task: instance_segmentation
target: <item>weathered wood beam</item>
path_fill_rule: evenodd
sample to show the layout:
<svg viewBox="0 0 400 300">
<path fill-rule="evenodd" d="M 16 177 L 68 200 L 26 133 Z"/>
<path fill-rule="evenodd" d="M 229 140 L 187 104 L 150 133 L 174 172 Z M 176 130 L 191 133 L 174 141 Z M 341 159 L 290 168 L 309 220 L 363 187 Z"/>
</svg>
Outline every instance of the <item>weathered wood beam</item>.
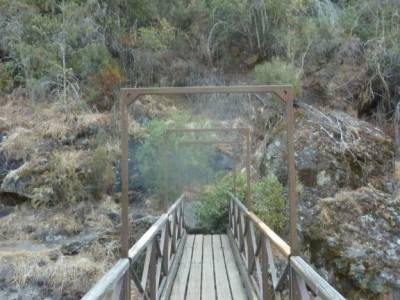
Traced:
<svg viewBox="0 0 400 300">
<path fill-rule="evenodd" d="M 204 86 L 182 87 L 168 87 L 146 88 L 122 88 L 121 91 L 124 96 L 139 95 L 179 95 L 202 94 L 208 94 L 223 93 L 221 94 L 229 93 L 273 93 L 283 100 L 284 100 L 285 96 L 293 87 L 289 85 L 244 85 L 242 86 Z"/>
<path fill-rule="evenodd" d="M 109 292 L 114 289 L 116 285 L 123 277 L 127 272 L 130 266 L 129 259 L 120 259 L 90 290 L 87 294 L 85 294 L 81 300 L 95 300 L 100 299 L 106 295 Z"/>
</svg>

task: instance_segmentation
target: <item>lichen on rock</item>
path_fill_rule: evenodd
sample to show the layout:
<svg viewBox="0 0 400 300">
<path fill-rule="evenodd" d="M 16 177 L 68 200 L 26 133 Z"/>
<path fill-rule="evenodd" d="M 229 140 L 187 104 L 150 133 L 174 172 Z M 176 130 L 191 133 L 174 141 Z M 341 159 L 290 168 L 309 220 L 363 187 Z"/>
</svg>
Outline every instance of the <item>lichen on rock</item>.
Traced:
<svg viewBox="0 0 400 300">
<path fill-rule="evenodd" d="M 399 197 L 393 197 L 396 187 L 396 182 L 393 176 L 395 145 L 392 139 L 370 124 L 355 118 L 344 112 L 321 110 L 306 104 L 299 104 L 296 114 L 295 139 L 295 154 L 298 188 L 299 229 L 304 253 L 308 254 L 310 261 L 323 272 L 327 270 L 330 281 L 353 300 L 365 294 L 374 295 L 400 290 L 399 266 L 400 245 L 395 242 L 399 239 L 400 217 L 400 206 Z M 283 121 L 275 126 L 274 130 L 267 132 L 263 146 L 264 151 L 259 166 L 262 175 L 275 174 L 283 183 L 287 184 L 287 141 L 285 125 Z"/>
</svg>

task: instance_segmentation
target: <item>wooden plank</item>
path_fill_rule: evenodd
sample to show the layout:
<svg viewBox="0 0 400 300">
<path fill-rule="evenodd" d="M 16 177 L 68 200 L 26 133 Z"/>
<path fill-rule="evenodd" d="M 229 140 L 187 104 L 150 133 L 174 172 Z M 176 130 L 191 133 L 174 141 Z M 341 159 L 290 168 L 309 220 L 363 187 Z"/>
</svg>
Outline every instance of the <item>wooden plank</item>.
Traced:
<svg viewBox="0 0 400 300">
<path fill-rule="evenodd" d="M 213 235 L 212 238 L 213 247 L 214 255 L 214 267 L 215 271 L 216 289 L 217 296 L 219 300 L 223 299 L 229 300 L 233 299 L 230 289 L 227 272 L 226 270 L 224 256 L 222 249 L 221 239 L 220 235 Z"/>
<path fill-rule="evenodd" d="M 180 242 L 176 253 L 173 257 L 170 269 L 170 271 L 167 278 L 165 288 L 161 297 L 161 300 L 164 300 L 169 299 L 171 294 L 173 285 L 182 259 L 183 251 L 185 246 L 187 235 L 185 232 L 184 234 L 181 241 Z"/>
<path fill-rule="evenodd" d="M 235 254 L 239 256 L 235 258 L 231 247 L 232 245 L 228 239 L 227 235 L 221 235 L 221 240 L 222 250 L 224 254 L 225 262 L 229 281 L 232 293 L 233 299 L 257 299 L 252 286 L 250 282 L 250 278 L 247 276 L 247 272 L 244 266 L 244 262 L 237 264 L 237 260 L 240 257 L 239 251 Z M 243 276 L 242 272 L 244 272 L 247 277 L 247 279 Z M 234 244 L 234 245 L 238 251 L 236 244 Z M 241 266 L 244 269 L 240 270 Z"/>
<path fill-rule="evenodd" d="M 128 269 L 130 264 L 128 259 L 120 259 L 88 292 L 81 300 L 90 300 L 101 299 L 110 289 L 114 288 L 116 284 L 120 281 Z"/>
<path fill-rule="evenodd" d="M 294 99 L 292 90 L 286 92 L 284 99 L 286 102 L 286 109 L 287 129 L 286 133 L 287 137 L 287 152 L 288 174 L 288 187 L 289 209 L 289 236 L 291 251 L 291 255 L 298 255 L 297 226 L 297 207 L 296 174 L 295 161 L 294 152 L 295 154 L 294 145 L 294 112 L 293 101 Z"/>
<path fill-rule="evenodd" d="M 214 274 L 214 261 L 213 256 L 212 239 L 212 235 L 205 235 L 203 241 L 203 255 L 202 278 L 202 299 L 207 300 L 211 300 L 216 299 L 215 285 Z"/>
<path fill-rule="evenodd" d="M 189 277 L 187 292 L 186 300 L 196 300 L 201 299 L 201 294 L 202 272 L 203 248 L 203 235 L 196 235 L 194 244 L 193 248 L 193 252 L 190 270 Z"/>
<path fill-rule="evenodd" d="M 301 277 L 305 282 L 316 294 L 318 296 L 322 299 L 327 300 L 344 300 L 345 298 L 337 291 L 326 281 L 304 261 L 301 257 L 297 256 L 290 256 L 290 265 L 295 271 L 297 276 Z"/>
<path fill-rule="evenodd" d="M 180 261 L 178 270 L 174 281 L 172 290 L 170 298 L 172 300 L 180 300 L 185 298 L 185 293 L 189 275 L 191 263 L 194 241 L 195 235 L 188 235 L 186 241 L 183 252 L 182 257 Z"/>
</svg>

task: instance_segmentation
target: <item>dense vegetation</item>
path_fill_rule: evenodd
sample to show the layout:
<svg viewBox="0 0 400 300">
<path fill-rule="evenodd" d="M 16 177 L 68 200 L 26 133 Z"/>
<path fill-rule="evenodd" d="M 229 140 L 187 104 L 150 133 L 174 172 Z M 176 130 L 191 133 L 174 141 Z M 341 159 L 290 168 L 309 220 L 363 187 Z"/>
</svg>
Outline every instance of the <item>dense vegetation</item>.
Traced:
<svg viewBox="0 0 400 300">
<path fill-rule="evenodd" d="M 14 299 L 14 289 L 28 299 L 79 299 L 98 276 L 105 271 L 118 252 L 118 242 L 109 232 L 119 232 L 120 167 L 118 98 L 120 86 L 167 86 L 257 84 L 293 84 L 296 98 L 296 125 L 295 142 L 300 236 L 305 256 L 341 291 L 351 291 L 349 299 L 378 299 L 377 292 L 386 300 L 393 286 L 398 288 L 399 210 L 398 198 L 392 199 L 398 190 L 398 183 L 390 173 L 399 166 L 393 157 L 397 147 L 387 134 L 399 134 L 400 110 L 400 0 L 4 0 L 0 1 L 0 236 L 5 240 L 68 243 L 73 242 L 72 251 L 59 252 L 60 259 L 41 251 L 29 252 L 27 256 L 17 249 L 13 264 L 1 263 L 0 273 L 8 274 L 0 289 L 0 298 Z M 274 98 L 219 94 L 191 96 L 187 98 L 150 96 L 141 98 L 129 107 L 129 199 L 144 227 L 154 218 L 147 218 L 166 192 L 172 202 L 183 188 L 193 199 L 200 194 L 200 203 L 196 211 L 197 219 L 211 232 L 223 232 L 227 223 L 229 200 L 225 190 L 232 190 L 232 157 L 243 149 L 218 146 L 181 146 L 181 142 L 197 139 L 197 135 L 166 135 L 167 128 L 222 126 L 252 126 L 252 210 L 283 237 L 287 237 L 287 186 L 286 141 L 283 105 Z M 95 244 L 75 250 L 77 233 L 85 239 L 87 233 L 95 238 Z M 241 174 L 238 178 L 238 197 L 244 199 L 245 179 Z M 29 284 L 41 291 L 36 298 L 23 288 Z M 53 279 L 53 268 L 60 268 L 61 277 Z M 134 233 L 140 235 L 142 226 L 135 221 Z M 200 139 L 216 139 L 218 135 L 202 135 Z M 1 294 L 8 287 L 11 294 Z"/>
<path fill-rule="evenodd" d="M 0 0 L 0 88 L 2 93 L 9 93 L 17 87 L 25 87 L 32 101 L 41 101 L 46 98 L 59 99 L 65 102 L 78 101 L 99 108 L 109 108 L 115 99 L 117 89 L 121 84 L 138 85 L 187 85 L 202 82 L 208 73 L 246 73 L 259 63 L 267 63 L 256 68 L 255 75 L 259 82 L 273 82 L 290 81 L 300 87 L 303 76 L 317 71 L 326 66 L 343 45 L 349 44 L 356 45 L 343 55 L 344 59 L 354 58 L 366 71 L 356 100 L 360 113 L 380 112 L 390 117 L 399 100 L 400 62 L 399 0 L 371 0 L 363 1 L 341 0 L 285 0 L 281 1 L 265 0 L 199 0 L 195 1 L 179 0 L 168 1 L 154 0 L 145 1 L 75 0 L 18 0 L 14 1 Z M 339 72 L 331 65 L 330 72 Z"/>
<path fill-rule="evenodd" d="M 211 232 L 225 232 L 228 222 L 229 212 L 228 214 L 230 200 L 227 191 L 233 192 L 233 185 L 232 176 L 220 174 L 215 181 L 215 182 L 205 187 L 200 197 L 200 203 L 196 210 L 197 219 L 201 225 Z M 260 178 L 252 184 L 252 209 L 258 216 L 278 233 L 282 233 L 286 222 L 286 199 L 283 194 L 283 187 L 276 177 L 270 176 Z M 241 175 L 237 177 L 236 195 L 244 202 L 245 198 L 246 184 L 245 176 Z"/>
</svg>

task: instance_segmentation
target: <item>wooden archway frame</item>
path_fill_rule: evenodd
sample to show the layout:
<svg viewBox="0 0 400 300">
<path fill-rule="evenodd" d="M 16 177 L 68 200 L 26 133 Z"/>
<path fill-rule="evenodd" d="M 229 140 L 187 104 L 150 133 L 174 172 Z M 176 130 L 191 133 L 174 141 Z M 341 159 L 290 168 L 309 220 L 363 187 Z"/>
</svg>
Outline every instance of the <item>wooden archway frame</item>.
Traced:
<svg viewBox="0 0 400 300">
<path fill-rule="evenodd" d="M 247 85 L 243 86 L 212 86 L 190 87 L 171 87 L 149 88 L 121 88 L 121 95 L 120 109 L 121 117 L 121 189 L 122 193 L 121 202 L 121 219 L 122 223 L 121 234 L 121 256 L 127 259 L 129 248 L 129 228 L 128 205 L 128 125 L 128 105 L 138 99 L 138 97 L 146 95 L 178 95 L 201 94 L 214 94 L 219 93 L 226 94 L 230 94 L 234 93 L 239 94 L 249 93 L 274 94 L 286 104 L 287 140 L 288 162 L 289 204 L 290 235 L 289 239 L 292 253 L 292 255 L 296 255 L 298 251 L 297 242 L 297 210 L 296 181 L 294 151 L 294 114 L 293 103 L 294 99 L 292 86 L 288 85 Z M 123 295 L 128 299 L 130 289 L 129 276 L 128 272 L 124 282 Z"/>
<path fill-rule="evenodd" d="M 246 170 L 246 205 L 249 209 L 251 206 L 251 191 L 250 172 L 251 156 L 250 152 L 251 142 L 250 134 L 251 136 L 251 131 L 250 127 L 233 127 L 229 128 L 215 127 L 210 128 L 180 128 L 166 129 L 165 138 L 168 140 L 169 134 L 181 132 L 182 133 L 194 133 L 209 132 L 216 133 L 221 132 L 228 133 L 237 133 L 245 138 L 246 154 L 245 162 Z M 218 139 L 216 140 L 203 140 L 184 142 L 179 143 L 180 145 L 185 144 L 206 144 L 208 145 L 225 144 L 233 145 L 238 143 L 235 141 L 230 141 Z M 164 206 L 166 209 L 167 201 L 167 193 L 166 189 L 167 183 L 164 177 Z M 236 160 L 235 162 L 233 184 L 233 189 L 235 195 L 236 193 Z M 167 166 L 167 161 L 164 156 L 163 169 L 164 167 L 164 175 L 166 178 Z M 167 141 L 163 142 L 166 143 Z"/>
</svg>

